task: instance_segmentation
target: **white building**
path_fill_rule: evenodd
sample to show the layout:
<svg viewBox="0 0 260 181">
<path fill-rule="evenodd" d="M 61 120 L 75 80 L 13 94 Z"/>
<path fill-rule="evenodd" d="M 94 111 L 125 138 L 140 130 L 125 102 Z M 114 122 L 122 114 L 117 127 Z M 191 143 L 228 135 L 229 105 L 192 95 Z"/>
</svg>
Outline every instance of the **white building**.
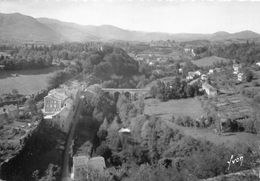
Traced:
<svg viewBox="0 0 260 181">
<path fill-rule="evenodd" d="M 234 70 L 233 74 L 238 74 L 240 69 L 241 69 L 241 65 L 239 64 L 233 64 L 233 70 Z"/>
<path fill-rule="evenodd" d="M 212 70 L 211 68 L 208 73 L 209 74 L 213 74 L 214 72 L 213 68 Z"/>
<path fill-rule="evenodd" d="M 202 74 L 201 76 L 201 80 L 206 80 L 207 79 L 207 75 L 206 74 Z"/>
<path fill-rule="evenodd" d="M 122 133 L 131 133 L 130 129 L 128 128 L 122 128 L 117 132 Z"/>
<path fill-rule="evenodd" d="M 197 71 L 193 72 L 188 72 L 188 76 L 186 78 L 187 80 L 191 80 L 195 78 L 196 77 L 200 76 L 201 74 L 201 72 L 200 71 Z"/>
<path fill-rule="evenodd" d="M 44 115 L 44 120 L 49 124 L 52 126 L 57 128 L 66 133 L 70 130 L 71 122 L 74 120 L 70 117 L 73 113 L 74 109 L 73 101 L 75 100 L 76 93 L 81 86 L 71 83 L 70 86 L 62 85 L 61 88 L 54 89 L 50 91 L 46 97 L 44 97 L 44 107 L 42 111 Z"/>
<path fill-rule="evenodd" d="M 53 114 L 59 112 L 65 105 L 65 100 L 69 98 L 62 89 L 54 89 L 50 91 L 46 97 L 44 97 L 44 104 L 43 113 L 47 115 L 48 114 Z"/>
<path fill-rule="evenodd" d="M 212 86 L 206 82 L 202 84 L 202 90 L 204 90 L 210 99 L 210 97 L 215 97 L 217 94 L 217 90 Z"/>
<path fill-rule="evenodd" d="M 89 178 L 86 178 L 89 172 L 94 170 L 99 172 L 102 175 L 106 167 L 104 158 L 100 156 L 91 158 L 88 156 L 82 155 L 80 156 L 74 156 L 73 159 L 73 165 L 72 169 L 71 178 L 73 181 L 80 181 L 88 179 Z"/>
<path fill-rule="evenodd" d="M 238 81 L 243 81 L 243 73 L 238 73 L 238 75 L 237 76 L 239 77 L 237 77 Z"/>
</svg>

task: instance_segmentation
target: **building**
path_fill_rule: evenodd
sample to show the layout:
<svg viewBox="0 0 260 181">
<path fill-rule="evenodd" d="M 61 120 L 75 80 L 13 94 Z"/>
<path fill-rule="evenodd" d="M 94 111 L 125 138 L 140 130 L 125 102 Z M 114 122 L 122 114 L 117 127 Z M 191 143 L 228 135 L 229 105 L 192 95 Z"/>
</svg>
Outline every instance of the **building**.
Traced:
<svg viewBox="0 0 260 181">
<path fill-rule="evenodd" d="M 187 80 L 191 80 L 201 75 L 201 72 L 200 71 L 196 71 L 194 72 L 188 72 L 188 76 L 186 78 Z"/>
<path fill-rule="evenodd" d="M 90 170 L 91 171 L 98 171 L 101 175 L 104 171 L 104 170 L 106 167 L 104 158 L 100 156 L 90 158 L 89 156 L 83 155 L 79 155 L 81 156 L 74 156 L 73 159 L 73 165 L 72 169 L 71 178 L 73 181 L 80 181 L 88 179 L 86 178 Z"/>
<path fill-rule="evenodd" d="M 238 73 L 237 76 L 237 80 L 239 81 L 243 81 L 243 73 Z"/>
<path fill-rule="evenodd" d="M 216 88 L 215 88 L 206 82 L 202 84 L 202 90 L 204 90 L 210 99 L 210 97 L 215 97 L 217 95 L 217 91 Z"/>
<path fill-rule="evenodd" d="M 239 64 L 233 64 L 233 70 L 234 70 L 233 74 L 238 74 L 240 69 L 241 69 L 241 65 Z"/>
<path fill-rule="evenodd" d="M 206 80 L 207 79 L 207 75 L 206 74 L 202 74 L 201 76 L 201 80 Z"/>
<path fill-rule="evenodd" d="M 71 115 L 73 115 L 73 111 L 74 107 L 73 102 L 74 98 L 73 93 L 70 92 L 70 89 L 62 88 L 57 88 L 59 89 L 54 89 L 48 92 L 50 93 L 45 97 L 44 98 L 44 107 L 42 111 L 44 115 L 44 119 L 52 126 L 57 128 L 64 132 L 68 133 L 72 120 Z"/>
<path fill-rule="evenodd" d="M 43 113 L 48 114 L 52 114 L 61 111 L 61 110 L 65 105 L 66 107 L 65 100 L 69 98 L 65 93 L 66 92 L 62 89 L 54 89 L 50 91 L 46 97 L 44 97 L 44 106 Z"/>
<path fill-rule="evenodd" d="M 193 48 L 184 48 L 185 53 L 189 53 L 193 56 L 197 56 L 196 55 Z"/>
<path fill-rule="evenodd" d="M 209 74 L 213 74 L 214 72 L 213 68 L 212 70 L 211 68 L 208 73 Z"/>
<path fill-rule="evenodd" d="M 128 128 L 122 128 L 117 132 L 122 133 L 131 133 L 131 130 Z"/>
<path fill-rule="evenodd" d="M 66 104 L 61 110 L 62 111 L 55 113 L 57 114 L 49 115 L 45 116 L 45 119 L 49 118 L 50 121 L 49 121 L 53 127 L 56 127 L 62 131 L 67 133 L 69 131 L 71 123 L 71 119 L 70 119 L 69 115 L 72 115 L 73 108 L 72 110 L 73 102 L 74 101 L 70 98 L 65 100 Z"/>
<path fill-rule="evenodd" d="M 260 62 L 257 62 L 256 65 L 259 66 L 260 66 Z"/>
<path fill-rule="evenodd" d="M 191 80 L 195 77 L 195 73 L 193 72 L 188 72 L 188 76 L 186 78 L 187 80 Z"/>
<path fill-rule="evenodd" d="M 84 179 L 84 176 L 83 171 L 84 173 L 87 169 L 88 161 L 89 161 L 89 157 L 84 155 L 85 156 L 73 156 L 73 166 L 72 168 L 71 179 L 75 181 L 80 181 Z"/>
</svg>

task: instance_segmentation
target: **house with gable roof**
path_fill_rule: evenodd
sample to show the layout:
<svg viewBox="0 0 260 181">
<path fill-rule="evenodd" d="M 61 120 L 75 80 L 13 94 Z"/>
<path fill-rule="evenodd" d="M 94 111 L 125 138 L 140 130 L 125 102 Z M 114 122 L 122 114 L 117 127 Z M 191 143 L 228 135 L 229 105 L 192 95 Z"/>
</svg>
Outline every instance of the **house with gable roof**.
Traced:
<svg viewBox="0 0 260 181">
<path fill-rule="evenodd" d="M 217 89 L 210 85 L 209 83 L 205 82 L 202 84 L 202 90 L 204 90 L 208 96 L 209 98 L 214 97 L 217 95 Z"/>
</svg>

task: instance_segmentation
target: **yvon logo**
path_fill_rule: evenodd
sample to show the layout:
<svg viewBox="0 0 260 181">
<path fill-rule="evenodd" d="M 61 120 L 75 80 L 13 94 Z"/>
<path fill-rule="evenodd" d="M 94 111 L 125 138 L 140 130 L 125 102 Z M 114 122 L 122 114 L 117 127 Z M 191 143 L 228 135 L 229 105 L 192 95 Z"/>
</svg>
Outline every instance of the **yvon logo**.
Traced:
<svg viewBox="0 0 260 181">
<path fill-rule="evenodd" d="M 243 160 L 243 156 L 240 156 L 236 158 L 235 159 L 233 155 L 231 155 L 231 157 L 229 161 L 227 161 L 228 165 L 228 171 L 229 169 L 231 164 L 239 163 L 240 161 L 240 166 L 242 166 Z"/>
</svg>

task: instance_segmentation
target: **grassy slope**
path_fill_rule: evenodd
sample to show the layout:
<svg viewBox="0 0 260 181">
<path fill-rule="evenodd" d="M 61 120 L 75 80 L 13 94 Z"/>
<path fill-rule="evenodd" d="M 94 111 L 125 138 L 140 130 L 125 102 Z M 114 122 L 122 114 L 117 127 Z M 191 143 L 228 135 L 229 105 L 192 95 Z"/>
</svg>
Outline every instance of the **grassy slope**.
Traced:
<svg viewBox="0 0 260 181">
<path fill-rule="evenodd" d="M 177 117 L 179 116 L 188 115 L 194 118 L 199 117 L 203 113 L 203 109 L 201 108 L 199 100 L 191 98 L 189 99 L 171 100 L 167 102 L 161 102 L 155 99 L 151 99 L 145 100 L 145 104 L 146 104 L 144 113 L 148 115 L 156 115 L 162 118 L 163 122 L 164 120 L 168 126 L 174 129 L 178 129 L 184 132 L 184 134 L 192 137 L 196 139 L 199 138 L 205 139 L 215 144 L 221 144 L 223 143 L 231 147 L 238 142 L 248 145 L 255 145 L 260 140 L 260 136 L 257 136 L 253 134 L 241 132 L 221 135 L 214 133 L 213 130 L 200 128 L 191 128 L 179 126 L 174 123 L 170 122 L 171 118 L 173 114 Z"/>
<path fill-rule="evenodd" d="M 195 60 L 191 62 L 193 63 L 200 67 L 209 66 L 213 65 L 214 61 L 215 63 L 219 62 L 224 61 L 222 62 L 226 62 L 230 61 L 228 59 L 215 56 L 210 56 L 212 57 L 206 57 L 196 60 Z"/>
<path fill-rule="evenodd" d="M 189 98 L 187 99 L 172 100 L 165 102 L 160 102 L 159 100 L 155 99 L 150 99 L 146 100 L 145 104 L 146 104 L 145 110 L 145 114 L 151 115 L 149 114 L 155 114 L 164 118 L 168 120 L 172 118 L 173 113 L 175 117 L 188 115 L 189 116 L 193 118 L 198 118 L 203 114 L 203 110 L 201 106 L 200 101 L 194 98 Z"/>
</svg>

